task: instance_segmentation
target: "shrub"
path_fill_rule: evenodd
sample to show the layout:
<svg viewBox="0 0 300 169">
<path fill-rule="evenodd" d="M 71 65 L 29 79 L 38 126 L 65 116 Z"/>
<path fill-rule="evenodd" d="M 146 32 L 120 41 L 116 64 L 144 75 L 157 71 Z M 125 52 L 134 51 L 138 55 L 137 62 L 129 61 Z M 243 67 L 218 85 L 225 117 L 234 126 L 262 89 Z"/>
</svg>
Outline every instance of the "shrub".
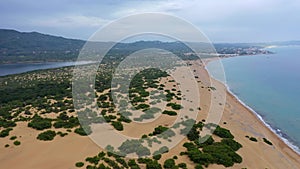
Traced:
<svg viewBox="0 0 300 169">
<path fill-rule="evenodd" d="M 136 109 L 146 109 L 150 107 L 149 105 L 142 103 L 144 104 L 138 104 L 140 105 L 136 106 Z"/>
<path fill-rule="evenodd" d="M 178 114 L 174 111 L 170 111 L 166 110 L 162 112 L 162 114 L 166 114 L 172 116 L 176 116 Z"/>
<path fill-rule="evenodd" d="M 134 159 L 130 159 L 128 162 L 128 167 L 129 165 L 131 169 L 140 169 L 140 168 L 137 163 L 136 163 Z"/>
<path fill-rule="evenodd" d="M 18 146 L 22 143 L 21 142 L 17 140 L 12 143 L 17 146 Z"/>
<path fill-rule="evenodd" d="M 97 165 L 100 160 L 101 159 L 97 156 L 93 156 L 95 157 L 88 157 L 84 160 L 86 161 L 92 164 L 93 164 Z"/>
<path fill-rule="evenodd" d="M 14 140 L 18 137 L 17 136 L 14 136 L 10 137 L 10 140 Z"/>
<path fill-rule="evenodd" d="M 219 126 L 218 125 L 214 131 L 214 134 L 222 138 L 228 138 L 233 139 L 234 137 L 229 130 L 226 129 Z"/>
<path fill-rule="evenodd" d="M 187 168 L 187 165 L 184 163 L 179 163 L 178 166 L 180 168 L 185 168 L 183 169 Z"/>
<path fill-rule="evenodd" d="M 203 169 L 202 165 L 198 164 L 195 166 L 195 169 Z"/>
<path fill-rule="evenodd" d="M 241 144 L 232 139 L 222 139 L 221 142 L 222 143 L 229 146 L 232 150 L 237 151 L 238 150 L 243 146 Z"/>
<path fill-rule="evenodd" d="M 256 139 L 257 138 L 251 137 L 248 139 L 254 142 L 255 142 L 259 141 Z"/>
<path fill-rule="evenodd" d="M 45 141 L 48 141 L 53 140 L 56 135 L 56 132 L 51 130 L 49 130 L 44 132 L 43 132 L 38 135 L 37 138 L 37 139 Z"/>
<path fill-rule="evenodd" d="M 179 110 L 183 108 L 181 105 L 174 103 L 168 103 L 167 106 L 169 106 L 173 109 L 175 110 Z"/>
<path fill-rule="evenodd" d="M 51 128 L 52 124 L 51 123 L 51 119 L 43 118 L 37 115 L 34 116 L 32 121 L 28 123 L 28 127 L 30 127 L 38 130 L 42 130 L 46 129 Z"/>
<path fill-rule="evenodd" d="M 81 167 L 84 166 L 84 163 L 82 162 L 78 162 L 74 165 L 77 167 Z"/>
<path fill-rule="evenodd" d="M 151 134 L 153 135 L 157 135 L 162 133 L 168 130 L 168 127 L 164 127 L 160 125 L 161 126 L 159 126 L 155 128 L 153 133 Z"/>
<path fill-rule="evenodd" d="M 160 160 L 161 158 L 161 154 L 156 154 L 158 155 L 154 155 L 153 158 L 154 159 L 156 160 Z"/>
<path fill-rule="evenodd" d="M 86 128 L 85 130 L 81 127 L 77 128 L 73 131 L 76 133 L 82 136 L 87 136 L 85 135 L 91 134 L 92 130 L 91 132 L 90 128 Z"/>
<path fill-rule="evenodd" d="M 163 167 L 166 169 L 173 169 L 171 168 L 175 167 L 175 160 L 173 159 L 167 159 L 164 163 Z"/>
<path fill-rule="evenodd" d="M 7 137 L 8 136 L 10 131 L 14 129 L 11 128 L 9 128 L 2 130 L 0 133 L 0 137 Z"/>
<path fill-rule="evenodd" d="M 112 123 L 111 123 L 114 128 L 119 131 L 122 131 L 124 129 L 122 123 L 118 121 L 112 121 Z"/>
<path fill-rule="evenodd" d="M 146 169 L 162 169 L 161 165 L 155 160 L 153 162 L 152 160 L 146 163 Z"/>
<path fill-rule="evenodd" d="M 263 137 L 263 141 L 267 144 L 272 146 L 273 145 L 268 139 L 264 138 Z"/>
</svg>

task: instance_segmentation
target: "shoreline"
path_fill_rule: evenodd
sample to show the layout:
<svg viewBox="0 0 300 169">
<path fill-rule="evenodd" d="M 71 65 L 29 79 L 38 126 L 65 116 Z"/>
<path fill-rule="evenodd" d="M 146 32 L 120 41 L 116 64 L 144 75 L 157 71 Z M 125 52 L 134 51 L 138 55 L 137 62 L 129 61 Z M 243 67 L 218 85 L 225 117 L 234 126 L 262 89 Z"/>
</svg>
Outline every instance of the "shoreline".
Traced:
<svg viewBox="0 0 300 169">
<path fill-rule="evenodd" d="M 226 87 L 226 93 L 228 93 L 228 95 L 232 97 L 244 107 L 248 110 L 267 128 L 278 138 L 290 149 L 294 152 L 300 157 L 300 147 L 297 146 L 293 144 L 290 140 L 279 133 L 275 132 L 278 130 L 282 131 L 279 129 L 274 128 L 264 120 L 262 116 L 252 108 L 241 100 L 237 95 L 232 92 L 229 86 L 225 83 L 217 79 L 210 74 L 209 75 L 210 77 L 220 83 Z M 228 57 L 215 57 L 213 58 L 203 59 L 204 65 L 204 69 L 208 72 L 207 66 L 209 63 L 210 62 L 219 60 L 227 58 Z M 284 134 L 286 133 L 281 133 Z"/>
<path fill-rule="evenodd" d="M 86 65 L 95 63 L 95 61 L 67 61 L 65 62 L 49 62 L 31 63 L 16 63 L 4 64 L 0 64 L 1 65 L 7 66 L 16 65 L 29 65 L 33 66 L 46 65 L 53 65 L 53 67 L 41 68 L 33 69 L 17 72 L 2 74 L 0 74 L 0 77 L 3 77 L 17 75 L 21 74 L 28 73 L 35 71 L 47 70 L 52 69 L 56 69 L 68 67 L 83 65 Z M 62 65 L 56 65 L 58 64 L 64 64 Z"/>
</svg>

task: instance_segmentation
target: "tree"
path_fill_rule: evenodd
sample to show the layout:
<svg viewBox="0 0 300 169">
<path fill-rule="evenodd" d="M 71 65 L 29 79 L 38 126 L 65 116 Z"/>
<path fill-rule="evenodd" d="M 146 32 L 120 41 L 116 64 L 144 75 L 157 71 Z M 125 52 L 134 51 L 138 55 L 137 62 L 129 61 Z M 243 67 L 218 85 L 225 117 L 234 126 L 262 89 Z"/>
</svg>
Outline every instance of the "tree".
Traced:
<svg viewBox="0 0 300 169">
<path fill-rule="evenodd" d="M 167 159 L 164 163 L 163 167 L 166 169 L 173 169 L 171 168 L 175 167 L 175 160 L 173 159 Z"/>
</svg>

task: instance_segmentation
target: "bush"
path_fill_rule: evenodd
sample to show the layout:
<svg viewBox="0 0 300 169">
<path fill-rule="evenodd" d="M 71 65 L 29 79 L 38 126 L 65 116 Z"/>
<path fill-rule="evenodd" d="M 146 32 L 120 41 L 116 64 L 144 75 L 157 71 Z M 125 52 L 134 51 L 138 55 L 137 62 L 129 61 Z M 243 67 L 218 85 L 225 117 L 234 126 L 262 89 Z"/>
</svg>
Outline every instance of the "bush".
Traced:
<svg viewBox="0 0 300 169">
<path fill-rule="evenodd" d="M 162 169 L 161 165 L 155 160 L 153 162 L 152 160 L 146 163 L 146 169 Z"/>
<path fill-rule="evenodd" d="M 217 126 L 213 134 L 214 134 L 222 138 L 228 138 L 233 139 L 234 137 L 229 130 L 226 129 L 219 126 Z"/>
<path fill-rule="evenodd" d="M 7 137 L 8 136 L 10 131 L 14 129 L 11 128 L 9 128 L 2 130 L 0 133 L 0 137 Z"/>
<path fill-rule="evenodd" d="M 273 145 L 268 139 L 264 138 L 263 137 L 263 141 L 267 144 L 272 146 Z"/>
<path fill-rule="evenodd" d="M 51 130 L 49 130 L 44 132 L 43 132 L 38 135 L 37 138 L 37 139 L 45 141 L 48 141 L 53 140 L 56 135 L 56 132 Z"/>
<path fill-rule="evenodd" d="M 123 153 L 128 154 L 132 153 L 136 153 L 139 157 L 149 155 L 151 154 L 149 149 L 147 147 L 143 146 L 141 142 L 138 140 L 126 140 L 126 141 L 122 143 L 122 144 L 118 149 Z"/>
<path fill-rule="evenodd" d="M 222 143 L 229 146 L 232 150 L 237 151 L 238 150 L 243 146 L 241 144 L 232 139 L 222 139 L 221 142 Z"/>
<path fill-rule="evenodd" d="M 130 159 L 128 162 L 128 167 L 129 165 L 131 169 L 140 169 L 140 168 L 137 163 L 136 163 L 134 159 Z"/>
<path fill-rule="evenodd" d="M 257 138 L 251 137 L 248 139 L 254 142 L 255 142 L 259 141 L 256 139 Z"/>
<path fill-rule="evenodd" d="M 114 128 L 119 131 L 122 131 L 124 129 L 122 123 L 118 121 L 112 121 L 112 123 L 111 123 Z"/>
<path fill-rule="evenodd" d="M 175 160 L 173 159 L 167 159 L 164 163 L 163 167 L 166 169 L 173 169 L 171 168 L 175 167 Z"/>
<path fill-rule="evenodd" d="M 136 109 L 146 109 L 150 107 L 148 104 L 143 104 L 145 103 L 141 104 L 140 103 L 137 107 L 136 105 Z"/>
<path fill-rule="evenodd" d="M 179 110 L 183 108 L 181 105 L 174 103 L 168 103 L 167 106 L 169 106 L 173 109 L 175 110 Z"/>
<path fill-rule="evenodd" d="M 185 168 L 183 169 L 187 168 L 187 165 L 184 163 L 179 163 L 178 166 L 180 168 Z"/>
<path fill-rule="evenodd" d="M 203 169 L 202 165 L 198 164 L 195 166 L 195 169 Z"/>
<path fill-rule="evenodd" d="M 52 127 L 51 120 L 52 119 L 43 118 L 37 115 L 35 115 L 32 120 L 32 121 L 28 123 L 28 127 L 30 127 L 38 130 L 42 130 L 47 129 Z"/>
<path fill-rule="evenodd" d="M 156 160 L 160 160 L 161 158 L 161 154 L 156 154 L 158 155 L 154 155 L 153 158 L 154 159 Z"/>
<path fill-rule="evenodd" d="M 85 135 L 91 134 L 92 130 L 91 132 L 90 128 L 86 128 L 86 131 L 81 127 L 77 128 L 73 131 L 76 133 L 82 136 L 87 136 Z"/>
<path fill-rule="evenodd" d="M 155 128 L 153 133 L 152 134 L 153 136 L 156 135 L 160 134 L 168 130 L 169 128 L 168 127 L 164 127 L 160 125 L 161 126 L 159 126 Z"/>
<path fill-rule="evenodd" d="M 176 116 L 178 114 L 174 111 L 170 111 L 166 110 L 162 112 L 162 114 L 166 114 L 172 116 Z"/>
<path fill-rule="evenodd" d="M 81 167 L 84 166 L 84 163 L 82 162 L 78 162 L 74 165 L 77 167 Z"/>
<path fill-rule="evenodd" d="M 18 137 L 17 136 L 14 136 L 10 137 L 10 140 L 14 140 Z"/>
<path fill-rule="evenodd" d="M 21 142 L 17 140 L 12 143 L 17 146 L 18 146 L 22 143 Z"/>
</svg>

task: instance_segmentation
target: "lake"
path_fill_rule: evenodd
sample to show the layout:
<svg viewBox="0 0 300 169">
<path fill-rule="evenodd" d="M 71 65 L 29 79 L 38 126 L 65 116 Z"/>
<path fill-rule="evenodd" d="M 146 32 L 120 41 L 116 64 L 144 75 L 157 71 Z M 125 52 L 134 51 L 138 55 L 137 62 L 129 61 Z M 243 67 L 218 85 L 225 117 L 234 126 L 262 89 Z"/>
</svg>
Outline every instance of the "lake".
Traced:
<svg viewBox="0 0 300 169">
<path fill-rule="evenodd" d="M 17 74 L 31 71 L 36 70 L 46 69 L 57 68 L 61 67 L 72 66 L 76 64 L 79 65 L 94 63 L 90 61 L 81 61 L 79 62 L 53 62 L 35 63 L 25 63 L 7 64 L 0 64 L 0 76 L 10 75 L 13 74 Z"/>
</svg>

